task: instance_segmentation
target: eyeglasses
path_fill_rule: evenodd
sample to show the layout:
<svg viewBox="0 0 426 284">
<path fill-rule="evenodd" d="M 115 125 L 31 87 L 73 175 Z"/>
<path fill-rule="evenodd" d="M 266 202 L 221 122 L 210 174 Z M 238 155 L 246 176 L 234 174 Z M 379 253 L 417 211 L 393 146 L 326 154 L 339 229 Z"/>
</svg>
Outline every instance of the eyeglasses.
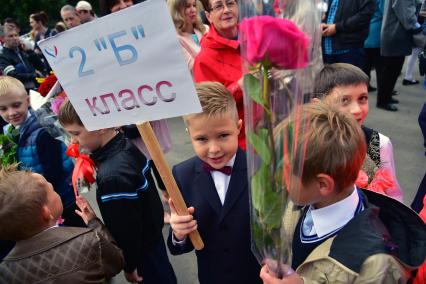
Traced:
<svg viewBox="0 0 426 284">
<path fill-rule="evenodd" d="M 221 12 L 223 11 L 225 6 L 229 9 L 235 8 L 235 7 L 237 4 L 238 3 L 234 0 L 227 0 L 229 1 L 221 2 L 216 2 L 213 6 L 211 10 L 215 11 L 216 12 Z"/>
</svg>

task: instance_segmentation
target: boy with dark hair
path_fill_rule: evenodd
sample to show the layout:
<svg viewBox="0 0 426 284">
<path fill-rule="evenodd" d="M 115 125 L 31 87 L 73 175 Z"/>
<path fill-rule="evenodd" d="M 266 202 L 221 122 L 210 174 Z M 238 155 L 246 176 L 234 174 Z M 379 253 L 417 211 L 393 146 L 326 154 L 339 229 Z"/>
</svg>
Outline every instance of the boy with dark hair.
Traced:
<svg viewBox="0 0 426 284">
<path fill-rule="evenodd" d="M 75 212 L 87 223 L 88 228 L 66 227 L 57 227 L 57 221 L 63 210 L 61 200 L 49 182 L 41 175 L 27 171 L 16 171 L 12 166 L 0 170 L 0 239 L 13 240 L 17 242 L 13 249 L 0 265 L 0 283 L 104 283 L 122 270 L 124 263 L 122 254 L 107 230 L 84 198 L 78 196 L 77 203 L 79 210 Z"/>
<path fill-rule="evenodd" d="M 363 172 L 370 173 L 370 182 L 373 178 L 371 173 L 380 170 L 384 171 L 393 179 L 389 181 L 392 185 L 385 189 L 382 193 L 403 202 L 403 192 L 398 182 L 396 175 L 396 170 L 394 161 L 392 144 L 389 138 L 375 130 L 367 127 L 363 125 L 369 111 L 368 96 L 368 76 L 359 68 L 353 65 L 344 63 L 337 63 L 324 66 L 315 79 L 314 88 L 314 95 L 313 102 L 317 102 L 321 100 L 331 104 L 340 110 L 347 112 L 353 115 L 362 129 L 366 138 L 367 148 L 367 155 L 362 168 Z"/>
<path fill-rule="evenodd" d="M 186 236 L 197 227 L 205 245 L 204 250 L 196 251 L 198 267 L 198 276 L 201 284 L 260 283 L 259 274 L 260 267 L 251 250 L 249 198 L 248 189 L 246 155 L 238 146 L 238 136 L 242 126 L 242 121 L 239 117 L 235 101 L 228 90 L 221 83 L 213 82 L 204 82 L 196 85 L 196 89 L 203 111 L 202 113 L 190 115 L 184 117 L 196 156 L 185 161 L 173 167 L 173 174 L 187 204 L 191 206 L 189 210 L 190 215 L 180 216 L 176 215 L 173 202 L 169 201 L 172 213 L 170 222 L 172 230 L 169 235 L 168 244 L 170 252 L 174 255 L 191 252 L 194 248 Z"/>
<path fill-rule="evenodd" d="M 357 188 L 354 184 L 366 153 L 366 146 L 361 128 L 351 116 L 323 103 L 304 105 L 297 118 L 301 120 L 300 125 L 310 125 L 306 135 L 298 135 L 293 142 L 299 145 L 307 145 L 302 173 L 290 173 L 298 178 L 301 186 L 289 187 L 289 195 L 292 202 L 288 205 L 284 218 L 284 237 L 292 239 L 292 267 L 296 272 L 279 280 L 266 265 L 262 268 L 261 277 L 267 284 L 278 283 L 406 283 L 409 277 L 410 271 L 424 262 L 426 255 L 426 226 L 417 214 L 402 204 L 381 194 Z M 284 121 L 276 133 L 284 136 L 294 124 L 294 119 L 291 115 L 289 120 Z M 299 167 L 289 167 L 295 169 Z"/>
<path fill-rule="evenodd" d="M 120 133 L 112 128 L 89 131 L 85 128 L 71 103 L 67 100 L 61 107 L 58 118 L 65 130 L 70 134 L 72 142 L 91 153 L 90 157 L 98 166 L 96 179 L 97 185 L 96 198 L 105 224 L 123 251 L 126 264 L 124 268 L 126 279 L 130 282 L 137 282 L 161 284 L 176 283 L 176 277 L 168 258 L 162 233 L 163 221 L 163 208 L 152 177 L 150 171 L 150 164 L 143 154 Z"/>
</svg>

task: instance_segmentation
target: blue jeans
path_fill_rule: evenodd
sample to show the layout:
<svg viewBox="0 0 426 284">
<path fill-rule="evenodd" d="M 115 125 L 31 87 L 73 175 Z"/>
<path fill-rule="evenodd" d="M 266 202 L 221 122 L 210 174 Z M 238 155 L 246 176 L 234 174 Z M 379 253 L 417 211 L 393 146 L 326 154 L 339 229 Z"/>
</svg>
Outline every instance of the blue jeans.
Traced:
<svg viewBox="0 0 426 284">
<path fill-rule="evenodd" d="M 346 63 L 354 65 L 362 69 L 364 66 L 364 49 L 362 48 L 352 48 L 348 53 L 340 54 L 333 54 L 329 55 L 327 54 L 323 54 L 323 60 L 325 64 L 342 63 Z"/>
</svg>

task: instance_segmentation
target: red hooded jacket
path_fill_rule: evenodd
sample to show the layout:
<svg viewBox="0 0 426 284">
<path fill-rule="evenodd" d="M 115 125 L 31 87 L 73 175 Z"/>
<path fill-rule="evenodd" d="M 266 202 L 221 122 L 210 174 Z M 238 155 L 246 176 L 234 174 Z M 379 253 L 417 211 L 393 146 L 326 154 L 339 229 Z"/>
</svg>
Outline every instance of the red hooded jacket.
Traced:
<svg viewBox="0 0 426 284">
<path fill-rule="evenodd" d="M 213 26 L 211 26 L 208 32 L 203 37 L 201 41 L 201 49 L 195 59 L 193 70 L 195 82 L 210 81 L 215 81 L 224 84 L 231 93 L 236 102 L 239 118 L 244 120 L 244 114 L 243 93 L 238 84 L 238 80 L 242 77 L 242 70 L 240 54 L 239 43 L 237 40 L 230 40 L 219 35 Z M 246 149 L 245 132 L 244 123 L 239 136 L 239 146 L 244 150 Z"/>
</svg>

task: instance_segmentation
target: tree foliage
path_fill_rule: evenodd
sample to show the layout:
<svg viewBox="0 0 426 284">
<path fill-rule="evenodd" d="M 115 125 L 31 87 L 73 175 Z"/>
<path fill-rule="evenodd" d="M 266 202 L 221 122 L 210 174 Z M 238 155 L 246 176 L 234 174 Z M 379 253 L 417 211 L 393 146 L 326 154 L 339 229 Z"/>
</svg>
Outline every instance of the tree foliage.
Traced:
<svg viewBox="0 0 426 284">
<path fill-rule="evenodd" d="M 21 27 L 21 32 L 27 32 L 30 30 L 29 23 L 29 16 L 33 13 L 41 11 L 45 11 L 48 15 L 49 19 L 49 27 L 53 27 L 56 22 L 61 20 L 60 14 L 60 10 L 63 5 L 68 4 L 75 6 L 78 0 L 11 0 L 2 0 L 0 7 L 0 20 L 2 24 L 5 18 L 12 17 L 17 19 Z M 95 13 L 98 9 L 98 0 L 90 1 L 92 0 L 85 0 L 91 3 Z"/>
</svg>

